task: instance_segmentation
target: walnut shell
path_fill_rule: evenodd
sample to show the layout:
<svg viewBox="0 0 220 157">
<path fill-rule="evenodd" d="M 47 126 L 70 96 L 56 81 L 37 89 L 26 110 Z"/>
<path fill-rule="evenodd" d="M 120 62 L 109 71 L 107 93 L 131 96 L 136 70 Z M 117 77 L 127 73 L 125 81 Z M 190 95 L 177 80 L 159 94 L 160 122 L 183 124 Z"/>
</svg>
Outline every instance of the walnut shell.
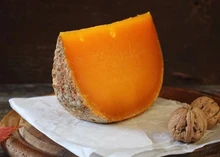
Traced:
<svg viewBox="0 0 220 157">
<path fill-rule="evenodd" d="M 177 109 L 173 112 L 172 113 L 169 119 L 168 126 L 168 128 L 171 133 L 173 138 L 176 140 L 188 143 L 198 141 L 204 134 L 207 128 L 207 122 L 206 117 L 203 111 L 200 109 L 196 107 L 193 107 L 187 104 L 186 104 L 182 107 Z"/>
<path fill-rule="evenodd" d="M 218 104 L 212 99 L 206 96 L 201 96 L 203 97 L 200 97 L 194 100 L 191 104 L 191 106 L 200 108 L 201 109 L 202 109 L 205 114 L 207 118 L 207 126 L 208 124 L 207 128 L 210 129 L 214 127 L 220 120 L 220 108 Z"/>
</svg>

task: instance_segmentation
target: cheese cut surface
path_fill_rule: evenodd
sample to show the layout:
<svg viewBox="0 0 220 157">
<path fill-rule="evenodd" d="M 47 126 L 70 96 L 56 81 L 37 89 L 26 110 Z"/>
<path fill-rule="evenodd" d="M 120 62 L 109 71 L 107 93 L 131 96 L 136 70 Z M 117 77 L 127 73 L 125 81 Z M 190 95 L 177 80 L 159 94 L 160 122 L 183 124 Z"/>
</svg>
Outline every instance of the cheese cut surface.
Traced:
<svg viewBox="0 0 220 157">
<path fill-rule="evenodd" d="M 152 104 L 159 94 L 162 85 L 163 75 L 163 61 L 162 54 L 156 30 L 150 13 L 146 13 L 138 16 L 110 24 L 93 27 L 79 30 L 60 33 L 58 41 L 59 43 L 55 52 L 53 75 L 53 86 L 56 94 L 61 104 L 65 106 L 71 113 L 77 117 L 85 120 L 106 123 L 120 121 L 137 115 L 144 111 Z M 64 99 L 70 99 L 71 96 L 73 103 Z M 67 77 L 62 75 L 68 75 Z"/>
</svg>

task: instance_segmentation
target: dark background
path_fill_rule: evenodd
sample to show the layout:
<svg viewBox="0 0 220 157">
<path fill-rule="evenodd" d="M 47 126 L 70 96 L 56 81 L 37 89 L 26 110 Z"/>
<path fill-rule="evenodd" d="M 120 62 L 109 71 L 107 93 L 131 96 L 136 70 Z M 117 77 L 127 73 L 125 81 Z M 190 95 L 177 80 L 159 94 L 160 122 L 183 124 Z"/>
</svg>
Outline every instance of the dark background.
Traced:
<svg viewBox="0 0 220 157">
<path fill-rule="evenodd" d="M 59 32 L 63 31 L 83 28 L 103 24 L 109 23 L 150 11 L 154 19 L 163 52 L 165 66 L 164 85 L 172 86 L 176 86 L 196 84 L 207 85 L 220 84 L 220 68 L 219 64 L 220 56 L 220 16 L 220 0 L 0 0 L 0 45 L 1 49 L 0 56 L 0 84 L 22 84 L 51 83 L 51 72 L 56 41 Z"/>
</svg>

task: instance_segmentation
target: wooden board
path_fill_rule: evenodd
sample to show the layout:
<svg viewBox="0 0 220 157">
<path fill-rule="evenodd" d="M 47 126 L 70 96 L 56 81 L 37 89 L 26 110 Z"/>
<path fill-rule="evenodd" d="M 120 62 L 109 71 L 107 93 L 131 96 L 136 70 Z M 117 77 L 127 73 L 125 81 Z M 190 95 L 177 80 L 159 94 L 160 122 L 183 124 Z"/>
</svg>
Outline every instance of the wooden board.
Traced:
<svg viewBox="0 0 220 157">
<path fill-rule="evenodd" d="M 13 133 L 10 137 L 2 143 L 1 144 L 4 150 L 9 156 L 16 157 L 24 156 L 27 157 L 46 157 L 50 156 L 71 157 L 76 157 L 76 156 L 65 149 L 48 138 L 43 134 L 33 127 L 27 122 L 19 116 L 16 112 L 12 110 L 4 117 L 0 125 L 1 127 L 4 126 L 19 126 L 17 125 L 23 126 L 17 131 Z"/>
<path fill-rule="evenodd" d="M 70 157 L 77 157 L 71 153 L 67 150 L 54 142 L 48 138 L 43 134 L 33 127 L 23 119 L 14 111 L 10 111 L 2 120 L 0 124 L 0 127 L 5 126 L 15 126 L 19 125 L 24 126 L 12 134 L 8 139 L 1 143 L 4 150 L 9 156 L 16 157 L 45 157 L 51 156 Z M 176 100 L 183 102 L 189 103 L 196 98 L 203 95 L 207 95 L 199 92 L 178 88 L 164 87 L 161 91 L 160 96 L 164 98 Z M 173 155 L 179 157 L 183 156 L 194 157 L 199 157 L 206 156 L 215 157 L 220 156 L 220 143 L 216 143 L 214 144 L 208 145 L 193 152 L 182 155 Z M 212 95 L 207 96 L 214 98 L 213 99 L 220 104 L 220 97 Z"/>
</svg>

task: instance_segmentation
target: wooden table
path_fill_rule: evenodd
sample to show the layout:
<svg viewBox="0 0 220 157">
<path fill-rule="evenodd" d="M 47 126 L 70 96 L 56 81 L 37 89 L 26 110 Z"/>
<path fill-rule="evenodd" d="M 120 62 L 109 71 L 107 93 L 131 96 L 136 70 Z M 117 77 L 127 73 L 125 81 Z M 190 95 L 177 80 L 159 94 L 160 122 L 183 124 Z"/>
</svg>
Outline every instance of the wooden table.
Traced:
<svg viewBox="0 0 220 157">
<path fill-rule="evenodd" d="M 0 121 L 6 113 L 11 109 L 8 103 L 8 99 L 12 98 L 13 97 L 25 97 L 38 96 L 45 95 L 53 93 L 53 88 L 52 90 L 51 84 L 25 84 L 19 85 L 13 84 L 10 84 L 6 85 L 0 85 Z M 212 85 L 214 86 L 194 86 L 191 85 L 187 86 L 180 86 L 178 87 L 191 89 L 199 91 L 203 93 L 211 94 L 212 95 L 219 96 L 220 98 L 220 86 Z M 220 143 L 217 143 L 211 146 L 206 146 L 205 150 L 203 155 L 201 156 L 201 152 L 198 157 L 206 156 L 211 157 L 216 157 L 220 156 Z M 192 157 L 196 157 L 198 156 L 196 152 L 192 152 L 194 153 L 190 153 L 182 155 L 178 155 L 178 157 L 185 156 Z M 6 157 L 6 155 L 0 147 L 0 157 Z"/>
<path fill-rule="evenodd" d="M 3 117 L 11 108 L 9 105 L 8 100 L 13 97 L 25 97 L 38 96 L 45 95 L 53 93 L 53 88 L 52 90 L 51 84 L 13 84 L 0 84 L 0 121 Z M 0 157 L 6 157 L 6 155 L 3 151 L 1 147 L 0 148 Z"/>
</svg>

